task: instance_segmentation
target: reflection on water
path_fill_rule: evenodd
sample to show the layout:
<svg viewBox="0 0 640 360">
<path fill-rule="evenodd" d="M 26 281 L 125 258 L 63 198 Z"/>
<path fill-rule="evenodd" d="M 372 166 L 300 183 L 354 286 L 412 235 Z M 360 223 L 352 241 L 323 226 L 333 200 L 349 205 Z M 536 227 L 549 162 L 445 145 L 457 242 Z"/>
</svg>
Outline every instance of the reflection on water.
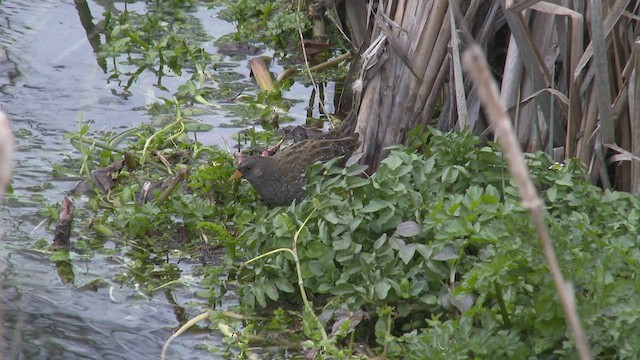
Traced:
<svg viewBox="0 0 640 360">
<path fill-rule="evenodd" d="M 103 60 L 96 60 L 95 51 L 99 39 L 94 36 L 95 17 L 102 14 L 107 7 L 122 8 L 122 2 L 111 1 L 51 0 L 11 0 L 0 2 L 0 107 L 10 115 L 17 142 L 13 191 L 3 202 L 0 212 L 0 224 L 6 231 L 0 245 L 0 310 L 3 322 L 3 356 L 7 359 L 158 359 L 163 344 L 179 323 L 174 306 L 161 294 L 152 300 L 139 296 L 135 289 L 106 286 L 95 292 L 78 287 L 99 278 L 110 279 L 112 275 L 125 270 L 120 262 L 111 257 L 98 255 L 88 260 L 72 253 L 76 284 L 64 284 L 58 276 L 54 264 L 48 261 L 48 254 L 33 250 L 35 242 L 40 239 L 51 240 L 51 233 L 43 223 L 44 217 L 38 213 L 44 204 L 60 202 L 65 192 L 72 188 L 72 182 L 55 179 L 52 175 L 52 166 L 75 151 L 63 137 L 64 133 L 77 131 L 79 116 L 85 121 L 93 121 L 92 130 L 124 129 L 134 124 L 149 120 L 144 112 L 132 110 L 148 103 L 146 82 L 142 77 L 132 97 L 126 100 L 113 96 L 111 92 L 118 85 L 108 83 Z M 211 354 L 195 351 L 194 345 L 205 341 L 210 345 L 217 343 L 212 334 L 184 335 L 171 344 L 171 359 L 211 358 Z M 172 294 L 181 305 L 192 296 L 193 289 L 182 289 Z M 204 12 L 208 22 L 216 21 L 211 12 Z M 131 6 L 142 8 L 145 2 L 137 2 Z"/>
</svg>

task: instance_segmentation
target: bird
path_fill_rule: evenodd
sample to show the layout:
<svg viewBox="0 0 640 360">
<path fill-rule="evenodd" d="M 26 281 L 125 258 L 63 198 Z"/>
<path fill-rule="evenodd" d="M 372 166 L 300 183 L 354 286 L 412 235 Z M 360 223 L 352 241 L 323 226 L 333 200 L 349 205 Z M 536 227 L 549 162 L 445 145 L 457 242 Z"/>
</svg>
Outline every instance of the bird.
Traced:
<svg viewBox="0 0 640 360">
<path fill-rule="evenodd" d="M 306 171 L 309 166 L 317 162 L 324 162 L 340 156 L 349 157 L 359 144 L 358 138 L 355 136 L 335 139 L 309 139 L 300 141 L 294 144 L 270 157 L 252 156 L 241 161 L 231 179 L 238 180 L 242 177 L 248 181 L 256 190 L 262 200 L 271 205 L 278 206 L 290 205 L 294 200 L 300 200 L 307 196 L 303 187 L 306 182 Z"/>
</svg>

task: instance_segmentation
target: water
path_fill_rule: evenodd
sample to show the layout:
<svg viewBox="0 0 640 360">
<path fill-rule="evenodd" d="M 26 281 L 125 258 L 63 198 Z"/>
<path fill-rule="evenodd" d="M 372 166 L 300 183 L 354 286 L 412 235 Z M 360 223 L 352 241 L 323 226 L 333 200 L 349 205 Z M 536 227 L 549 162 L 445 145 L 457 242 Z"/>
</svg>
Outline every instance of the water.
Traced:
<svg viewBox="0 0 640 360">
<path fill-rule="evenodd" d="M 0 106 L 10 117 L 17 140 L 13 193 L 6 198 L 0 212 L 1 225 L 5 230 L 4 240 L 0 244 L 0 272 L 1 276 L 0 309 L 3 321 L 4 359 L 159 359 L 162 346 L 182 320 L 180 310 L 169 297 L 181 305 L 192 298 L 195 289 L 184 288 L 149 299 L 143 297 L 134 289 L 112 285 L 92 292 L 79 286 L 97 279 L 110 279 L 112 275 L 126 270 L 117 257 L 100 255 L 87 259 L 72 253 L 75 278 L 74 284 L 66 284 L 48 259 L 49 254 L 35 250 L 34 244 L 40 239 L 51 241 L 53 232 L 44 224 L 45 217 L 39 213 L 44 204 L 60 202 L 73 183 L 52 177 L 52 166 L 68 156 L 76 155 L 63 134 L 77 131 L 79 119 L 90 121 L 92 130 L 123 130 L 134 124 L 151 121 L 146 112 L 135 110 L 162 95 L 152 86 L 154 78 L 142 76 L 132 89 L 133 95 L 125 100 L 111 94 L 118 84 L 108 82 L 89 42 L 79 13 L 89 10 L 96 22 L 107 7 L 123 8 L 123 2 L 100 0 L 88 1 L 88 8 L 77 7 L 73 0 L 11 0 L 0 2 Z M 213 358 L 210 353 L 195 350 L 193 345 L 203 343 L 212 346 L 221 343 L 217 333 L 203 332 L 180 336 L 171 346 L 169 359 Z M 214 38 L 234 30 L 234 26 L 216 18 L 216 11 L 202 8 L 195 15 Z M 219 144 L 239 129 L 216 129 L 198 138 L 206 144 Z M 227 122 L 223 112 L 200 119 L 215 126 Z M 298 85 L 290 92 L 304 99 L 310 91 Z M 249 82 L 246 61 L 236 69 Z M 304 103 L 291 111 L 304 115 Z M 144 2 L 134 2 L 129 8 L 144 8 Z M 215 52 L 215 46 L 210 42 L 206 44 L 206 51 Z M 187 308 L 187 318 L 198 315 Z"/>
</svg>

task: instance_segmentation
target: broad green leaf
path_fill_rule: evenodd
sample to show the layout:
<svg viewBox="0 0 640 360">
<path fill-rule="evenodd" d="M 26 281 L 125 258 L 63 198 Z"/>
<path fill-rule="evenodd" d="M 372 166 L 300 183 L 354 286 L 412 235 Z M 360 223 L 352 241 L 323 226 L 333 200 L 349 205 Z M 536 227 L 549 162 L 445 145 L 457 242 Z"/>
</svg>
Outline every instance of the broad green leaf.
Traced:
<svg viewBox="0 0 640 360">
<path fill-rule="evenodd" d="M 348 235 L 333 241 L 332 244 L 332 248 L 337 251 L 339 250 L 343 250 L 348 249 L 351 245 L 352 241 L 350 237 Z"/>
<path fill-rule="evenodd" d="M 399 253 L 398 254 L 401 259 L 404 263 L 405 265 L 409 263 L 413 257 L 415 253 L 416 249 L 416 245 L 414 244 L 407 244 L 399 249 Z"/>
<path fill-rule="evenodd" d="M 339 284 L 331 289 L 331 293 L 338 296 L 343 295 L 345 295 L 353 293 L 354 288 L 352 284 L 341 283 L 343 284 Z"/>
<path fill-rule="evenodd" d="M 274 282 L 268 282 L 264 284 L 263 285 L 264 292 L 271 300 L 276 301 L 279 299 L 279 293 L 277 287 Z"/>
<path fill-rule="evenodd" d="M 400 166 L 403 162 L 401 158 L 397 156 L 391 155 L 390 155 L 382 161 L 382 164 L 385 164 L 390 170 L 394 170 Z"/>
<path fill-rule="evenodd" d="M 281 278 L 279 278 L 274 281 L 274 283 L 278 289 L 284 292 L 288 293 L 292 293 L 295 291 L 294 288 L 288 280 Z"/>
<path fill-rule="evenodd" d="M 311 241 L 306 244 L 306 250 L 304 254 L 309 258 L 314 259 L 322 257 L 327 254 L 328 250 L 328 248 L 325 244 L 320 241 Z"/>
<path fill-rule="evenodd" d="M 390 289 L 391 289 L 391 285 L 388 279 L 382 279 L 382 280 L 377 283 L 376 282 L 375 288 L 376 294 L 378 298 L 378 299 L 382 300 L 386 299 L 387 296 Z"/>
<path fill-rule="evenodd" d="M 388 207 L 389 203 L 386 201 L 378 199 L 372 199 L 365 207 L 360 210 L 363 213 L 370 213 L 378 211 L 381 209 Z"/>
<path fill-rule="evenodd" d="M 554 186 L 546 190 L 546 195 L 548 200 L 553 203 L 554 202 L 556 201 L 557 197 L 558 191 L 557 187 Z"/>
<path fill-rule="evenodd" d="M 319 277 L 320 276 L 324 275 L 325 271 L 325 267 L 323 261 L 313 260 L 309 262 L 309 268 L 312 274 Z"/>
<path fill-rule="evenodd" d="M 331 211 L 328 212 L 324 214 L 324 218 L 329 222 L 335 225 L 336 224 L 340 221 L 339 220 L 335 212 Z"/>
<path fill-rule="evenodd" d="M 430 259 L 433 253 L 433 249 L 429 246 L 422 244 L 416 244 L 416 250 L 426 259 Z"/>
<path fill-rule="evenodd" d="M 253 286 L 252 290 L 253 294 L 254 295 L 256 300 L 261 307 L 266 307 L 266 303 L 265 294 L 263 290 L 258 286 Z"/>
<path fill-rule="evenodd" d="M 458 254 L 456 254 L 455 249 L 451 246 L 445 246 L 444 248 L 432 256 L 432 259 L 439 261 L 446 261 L 455 259 L 459 258 Z"/>
</svg>

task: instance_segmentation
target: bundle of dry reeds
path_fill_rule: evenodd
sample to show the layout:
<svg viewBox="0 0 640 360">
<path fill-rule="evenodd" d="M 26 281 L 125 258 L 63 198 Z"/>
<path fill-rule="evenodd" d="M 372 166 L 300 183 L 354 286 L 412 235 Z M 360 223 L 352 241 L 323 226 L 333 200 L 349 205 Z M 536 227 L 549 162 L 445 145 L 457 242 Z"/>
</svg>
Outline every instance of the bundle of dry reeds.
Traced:
<svg viewBox="0 0 640 360">
<path fill-rule="evenodd" d="M 533 0 L 466 0 L 407 0 L 403 1 L 347 1 L 346 10 L 347 20 L 362 57 L 358 88 L 363 90 L 356 95 L 357 130 L 364 137 L 366 162 L 376 164 L 385 154 L 380 148 L 402 142 L 407 130 L 419 124 L 430 124 L 438 116 L 438 128 L 446 130 L 467 126 L 477 133 L 489 137 L 488 124 L 484 119 L 476 91 L 461 70 L 459 53 L 473 41 L 485 50 L 495 78 L 500 82 L 502 99 L 507 105 L 520 143 L 526 151 L 544 150 L 559 160 L 575 156 L 584 163 L 594 183 L 636 193 L 640 191 L 640 96 L 640 53 L 639 0 L 582 1 L 568 0 L 545 1 Z M 363 8 L 369 16 L 362 17 Z"/>
</svg>

